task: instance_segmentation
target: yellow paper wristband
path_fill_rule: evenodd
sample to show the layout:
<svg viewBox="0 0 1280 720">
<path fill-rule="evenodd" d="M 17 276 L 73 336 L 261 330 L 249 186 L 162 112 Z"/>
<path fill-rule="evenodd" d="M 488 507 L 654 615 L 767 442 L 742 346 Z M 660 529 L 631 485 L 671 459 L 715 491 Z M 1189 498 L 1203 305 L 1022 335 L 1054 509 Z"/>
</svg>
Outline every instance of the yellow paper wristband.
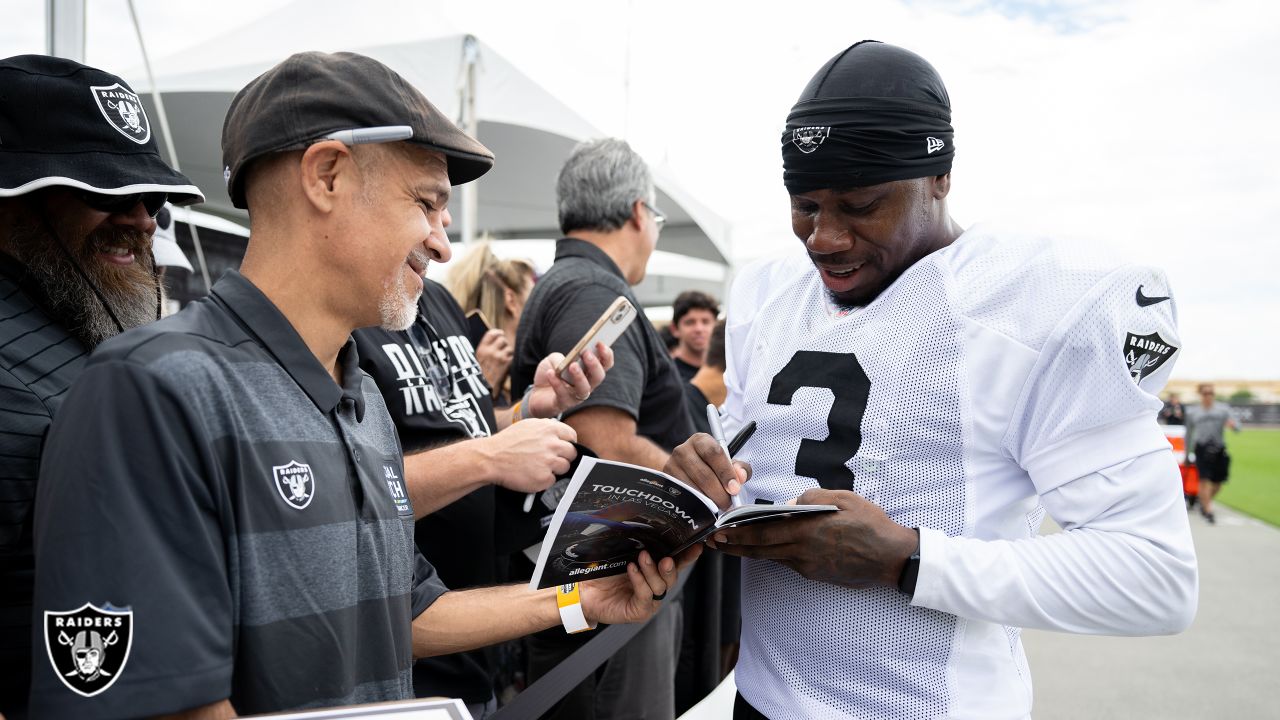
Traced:
<svg viewBox="0 0 1280 720">
<path fill-rule="evenodd" d="M 576 582 L 556 587 L 558 610 L 567 633 L 574 634 L 595 629 L 597 623 L 588 623 L 582 610 L 580 590 Z"/>
</svg>

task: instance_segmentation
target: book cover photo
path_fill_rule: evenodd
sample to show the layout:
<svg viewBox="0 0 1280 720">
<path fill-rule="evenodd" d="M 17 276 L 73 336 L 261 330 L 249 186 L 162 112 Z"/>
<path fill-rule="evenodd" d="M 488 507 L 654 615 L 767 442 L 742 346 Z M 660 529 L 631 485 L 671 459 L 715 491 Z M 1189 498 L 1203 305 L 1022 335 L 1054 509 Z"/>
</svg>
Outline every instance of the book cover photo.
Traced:
<svg viewBox="0 0 1280 720">
<path fill-rule="evenodd" d="M 831 505 L 800 506 L 787 504 L 738 507 L 722 513 L 709 498 L 676 478 L 648 468 L 584 456 L 557 507 L 540 547 L 530 588 L 538 589 L 625 573 L 626 563 L 636 560 L 640 552 L 646 549 L 655 560 L 676 554 L 710 534 L 714 529 L 814 512 L 834 511 Z"/>
</svg>

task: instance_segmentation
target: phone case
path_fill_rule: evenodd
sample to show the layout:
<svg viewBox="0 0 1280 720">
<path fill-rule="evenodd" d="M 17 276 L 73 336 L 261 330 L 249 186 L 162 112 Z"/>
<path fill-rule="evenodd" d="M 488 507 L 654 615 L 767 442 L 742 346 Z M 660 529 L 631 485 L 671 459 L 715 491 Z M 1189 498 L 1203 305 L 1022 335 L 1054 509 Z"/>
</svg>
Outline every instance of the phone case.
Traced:
<svg viewBox="0 0 1280 720">
<path fill-rule="evenodd" d="M 562 377 L 571 364 L 577 361 L 582 352 L 588 348 L 595 347 L 597 343 L 603 343 L 609 348 L 622 335 L 637 315 L 636 308 L 624 297 L 620 296 L 606 311 L 566 357 L 557 369 L 557 374 Z"/>
</svg>

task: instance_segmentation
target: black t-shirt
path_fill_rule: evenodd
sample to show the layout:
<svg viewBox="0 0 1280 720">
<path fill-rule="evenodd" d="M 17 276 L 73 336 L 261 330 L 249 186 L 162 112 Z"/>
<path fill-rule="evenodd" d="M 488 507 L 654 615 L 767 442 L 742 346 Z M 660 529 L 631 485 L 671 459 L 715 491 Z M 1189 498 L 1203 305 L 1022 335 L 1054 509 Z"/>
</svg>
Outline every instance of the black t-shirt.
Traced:
<svg viewBox="0 0 1280 720">
<path fill-rule="evenodd" d="M 696 374 L 700 368 L 684 361 L 681 358 L 671 357 L 678 371 L 683 382 L 688 383 Z"/>
<path fill-rule="evenodd" d="M 377 328 L 363 328 L 354 334 L 363 369 L 375 379 L 394 420 L 406 455 L 462 440 L 489 436 L 497 430 L 491 395 L 468 336 L 464 313 L 446 288 L 428 279 L 419 302 L 419 316 L 410 332 L 393 332 Z M 494 487 L 488 484 L 418 521 L 414 535 L 420 551 L 434 566 L 447 587 L 458 589 L 495 584 L 501 574 L 494 543 Z M 419 660 L 414 673 L 415 693 L 459 697 L 470 703 L 486 701 L 491 695 L 491 660 L 484 650 Z"/>
<path fill-rule="evenodd" d="M 711 434 L 711 429 L 707 419 L 706 410 L 709 401 L 699 388 L 691 383 L 685 385 L 686 406 L 690 415 L 690 419 L 696 431 L 704 433 Z"/>
</svg>

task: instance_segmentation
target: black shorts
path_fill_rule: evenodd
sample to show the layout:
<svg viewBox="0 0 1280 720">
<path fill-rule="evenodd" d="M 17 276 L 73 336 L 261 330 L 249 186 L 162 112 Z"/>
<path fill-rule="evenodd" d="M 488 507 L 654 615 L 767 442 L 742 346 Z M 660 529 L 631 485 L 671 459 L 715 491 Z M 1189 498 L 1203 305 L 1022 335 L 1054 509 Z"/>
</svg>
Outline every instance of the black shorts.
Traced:
<svg viewBox="0 0 1280 720">
<path fill-rule="evenodd" d="M 1196 466 L 1200 479 L 1221 483 L 1227 481 L 1230 458 L 1224 447 L 1216 444 L 1199 443 L 1195 444 Z"/>
</svg>

